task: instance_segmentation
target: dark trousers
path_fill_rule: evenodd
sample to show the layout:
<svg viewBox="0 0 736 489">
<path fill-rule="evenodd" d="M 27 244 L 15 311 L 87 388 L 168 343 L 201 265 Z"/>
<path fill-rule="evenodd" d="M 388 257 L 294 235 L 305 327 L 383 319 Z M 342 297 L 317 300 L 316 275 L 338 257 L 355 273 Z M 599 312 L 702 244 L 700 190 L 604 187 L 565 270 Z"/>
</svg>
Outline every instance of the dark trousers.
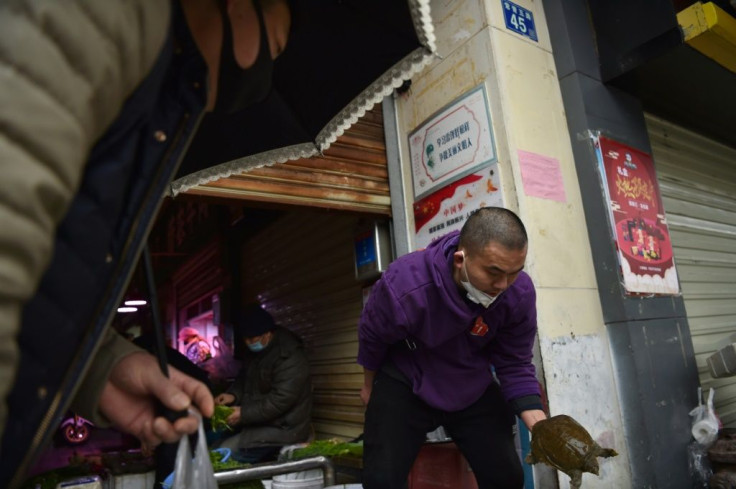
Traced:
<svg viewBox="0 0 736 489">
<path fill-rule="evenodd" d="M 279 454 L 282 446 L 265 446 L 263 447 L 253 447 L 245 449 L 239 449 L 232 454 L 232 458 L 238 462 L 252 464 L 277 460 Z"/>
<path fill-rule="evenodd" d="M 506 404 L 497 385 L 493 384 L 476 403 L 461 411 L 447 412 L 432 408 L 416 396 L 409 385 L 383 373 L 377 372 L 365 417 L 363 472 L 362 481 L 364 489 L 404 489 L 413 463 L 426 438 L 426 433 L 442 425 L 463 454 L 472 468 L 480 489 L 520 489 L 523 485 L 523 472 L 514 444 L 513 428 L 515 424 L 515 417 Z"/>
</svg>

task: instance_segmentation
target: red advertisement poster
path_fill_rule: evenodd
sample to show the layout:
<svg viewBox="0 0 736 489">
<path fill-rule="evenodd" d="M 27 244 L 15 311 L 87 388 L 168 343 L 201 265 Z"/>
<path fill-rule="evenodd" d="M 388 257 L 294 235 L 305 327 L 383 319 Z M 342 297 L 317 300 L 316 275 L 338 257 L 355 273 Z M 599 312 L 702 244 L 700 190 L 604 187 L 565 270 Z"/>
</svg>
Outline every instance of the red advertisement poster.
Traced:
<svg viewBox="0 0 736 489">
<path fill-rule="evenodd" d="M 634 294 L 679 294 L 679 284 L 673 258 L 673 251 L 653 161 L 650 155 L 605 137 L 600 136 L 595 142 L 602 176 L 609 203 L 610 219 L 618 250 L 624 285 L 627 292 Z"/>
<path fill-rule="evenodd" d="M 468 215 L 473 211 L 481 207 L 490 206 L 503 206 L 503 201 L 498 172 L 498 164 L 494 163 L 488 167 L 464 177 L 450 184 L 415 202 L 413 206 L 415 222 L 415 249 L 423 249 L 436 239 L 452 231 L 461 229 Z"/>
</svg>

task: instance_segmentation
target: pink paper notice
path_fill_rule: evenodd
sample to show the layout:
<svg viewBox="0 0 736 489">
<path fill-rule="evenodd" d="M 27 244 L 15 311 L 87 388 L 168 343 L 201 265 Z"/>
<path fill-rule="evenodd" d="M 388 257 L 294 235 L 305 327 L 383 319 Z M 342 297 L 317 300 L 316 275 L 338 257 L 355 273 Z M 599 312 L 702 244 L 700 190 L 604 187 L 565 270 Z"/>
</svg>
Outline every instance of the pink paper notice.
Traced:
<svg viewBox="0 0 736 489">
<path fill-rule="evenodd" d="M 521 150 L 518 150 L 518 155 L 525 195 L 562 202 L 566 202 L 566 198 L 564 186 L 561 173 L 560 164 L 557 159 L 534 153 Z"/>
</svg>

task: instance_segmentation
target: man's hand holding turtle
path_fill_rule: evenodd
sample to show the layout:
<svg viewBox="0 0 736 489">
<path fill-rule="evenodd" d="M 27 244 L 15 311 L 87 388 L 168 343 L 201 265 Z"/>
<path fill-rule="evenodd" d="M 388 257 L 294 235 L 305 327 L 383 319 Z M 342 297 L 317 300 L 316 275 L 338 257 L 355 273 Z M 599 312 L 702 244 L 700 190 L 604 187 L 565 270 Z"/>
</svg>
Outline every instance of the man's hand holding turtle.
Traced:
<svg viewBox="0 0 736 489">
<path fill-rule="evenodd" d="M 588 472 L 598 475 L 599 471 L 599 465 L 597 457 L 612 457 L 618 455 L 615 450 L 602 447 L 594 441 L 586 429 L 571 417 L 566 415 L 559 415 L 537 422 L 532 430 L 531 451 L 525 461 L 530 464 L 542 462 L 569 475 L 571 479 L 570 484 L 571 489 L 578 489 L 582 482 L 582 473 Z"/>
</svg>

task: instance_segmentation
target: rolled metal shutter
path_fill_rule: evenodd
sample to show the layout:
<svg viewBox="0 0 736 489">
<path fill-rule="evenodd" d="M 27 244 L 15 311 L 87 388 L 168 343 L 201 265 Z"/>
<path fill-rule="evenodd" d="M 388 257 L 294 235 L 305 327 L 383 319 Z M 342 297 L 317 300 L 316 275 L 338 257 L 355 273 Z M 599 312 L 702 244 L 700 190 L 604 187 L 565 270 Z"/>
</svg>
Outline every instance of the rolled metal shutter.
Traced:
<svg viewBox="0 0 736 489">
<path fill-rule="evenodd" d="M 716 390 L 715 399 L 716 409 L 725 426 L 736 427 L 736 377 L 712 379 L 705 360 L 716 350 L 736 340 L 736 149 L 719 143 L 652 115 L 646 114 L 646 121 L 674 250 L 674 255 L 694 346 L 701 385 L 705 391 L 712 387 Z"/>
<path fill-rule="evenodd" d="M 190 307 L 205 298 L 222 289 L 222 285 L 227 281 L 226 271 L 223 269 L 221 243 L 217 239 L 202 249 L 179 268 L 172 278 L 177 307 L 181 309 Z M 197 314 L 191 312 L 192 316 Z"/>
<path fill-rule="evenodd" d="M 186 194 L 282 204 L 289 204 L 345 210 L 384 215 L 391 215 L 390 200 L 382 111 L 380 105 L 364 115 L 357 123 L 352 126 L 321 156 L 282 163 L 260 168 L 192 188 Z"/>
</svg>

